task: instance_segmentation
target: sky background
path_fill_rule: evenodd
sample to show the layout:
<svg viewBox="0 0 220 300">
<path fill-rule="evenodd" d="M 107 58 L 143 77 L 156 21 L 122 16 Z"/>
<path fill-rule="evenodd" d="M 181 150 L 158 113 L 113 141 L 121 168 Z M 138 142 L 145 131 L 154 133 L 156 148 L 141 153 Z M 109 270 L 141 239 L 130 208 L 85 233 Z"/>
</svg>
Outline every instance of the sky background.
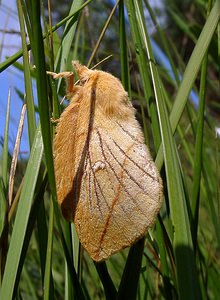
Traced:
<svg viewBox="0 0 220 300">
<path fill-rule="evenodd" d="M 4 135 L 5 121 L 7 106 L 8 93 L 10 89 L 11 95 L 11 108 L 10 112 L 9 133 L 9 149 L 11 153 L 12 153 L 16 137 L 19 120 L 22 106 L 22 102 L 15 91 L 15 87 L 19 88 L 20 92 L 24 92 L 24 85 L 23 74 L 14 67 L 9 67 L 0 74 L 0 85 L 1 89 L 0 96 L 0 131 L 1 143 Z M 11 56 L 19 50 L 21 49 L 21 42 L 19 33 L 20 29 L 19 22 L 17 17 L 16 4 L 16 0 L 2 0 L 0 7 L 0 52 L 0 61 L 3 62 L 7 56 Z M 25 124 L 22 138 L 20 150 L 21 154 L 28 151 L 28 144 L 27 125 Z M 2 150 L 2 144 L 0 147 L 0 153 Z M 2 32 L 6 30 L 6 33 Z"/>
</svg>

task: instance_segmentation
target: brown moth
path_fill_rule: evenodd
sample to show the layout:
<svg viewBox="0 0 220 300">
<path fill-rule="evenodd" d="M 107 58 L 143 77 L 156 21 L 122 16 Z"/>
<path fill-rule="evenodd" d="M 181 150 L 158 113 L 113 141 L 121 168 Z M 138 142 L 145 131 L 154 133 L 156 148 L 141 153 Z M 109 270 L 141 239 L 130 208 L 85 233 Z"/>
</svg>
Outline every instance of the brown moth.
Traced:
<svg viewBox="0 0 220 300">
<path fill-rule="evenodd" d="M 74 222 L 80 241 L 93 260 L 98 261 L 104 260 L 114 253 L 133 244 L 139 239 L 144 236 L 149 227 L 153 225 L 162 203 L 162 181 L 158 171 L 145 144 L 143 135 L 135 116 L 135 111 L 120 81 L 109 73 L 97 70 L 91 70 L 77 62 L 72 62 L 79 78 L 79 83 L 74 85 L 72 73 L 66 72 L 55 75 L 54 77 L 69 77 L 69 88 L 68 95 L 71 101 L 69 105 L 62 114 L 58 122 L 54 143 L 54 150 L 55 172 L 58 200 L 61 206 L 64 217 L 68 220 Z"/>
</svg>

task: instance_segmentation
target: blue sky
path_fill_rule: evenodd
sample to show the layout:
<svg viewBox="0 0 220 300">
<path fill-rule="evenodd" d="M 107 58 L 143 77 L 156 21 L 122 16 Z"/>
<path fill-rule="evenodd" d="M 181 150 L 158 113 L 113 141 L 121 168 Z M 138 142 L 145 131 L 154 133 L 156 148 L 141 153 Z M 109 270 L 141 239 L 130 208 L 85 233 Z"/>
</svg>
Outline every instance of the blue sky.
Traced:
<svg viewBox="0 0 220 300">
<path fill-rule="evenodd" d="M 14 67 L 10 67 L 3 71 L 0 75 L 0 85 L 1 89 L 0 98 L 0 134 L 1 138 L 4 136 L 5 120 L 7 105 L 7 101 L 9 88 L 11 92 L 11 102 L 9 136 L 9 146 L 10 152 L 12 152 L 17 132 L 20 114 L 22 106 L 22 102 L 16 93 L 15 88 L 17 88 L 22 92 L 24 92 L 24 85 L 23 74 Z M 0 21 L 1 19 L 0 28 L 0 42 L 1 46 L 0 61 L 3 62 L 7 56 L 11 56 L 19 50 L 21 49 L 21 42 L 19 34 L 20 29 L 16 9 L 16 0 L 2 0 L 0 7 Z M 21 145 L 20 152 L 24 153 L 28 151 L 27 136 L 27 127 L 25 123 L 24 130 Z M 7 32 L 18 32 L 16 33 L 3 33 L 4 29 Z M 2 150 L 0 147 L 0 152 Z"/>
</svg>

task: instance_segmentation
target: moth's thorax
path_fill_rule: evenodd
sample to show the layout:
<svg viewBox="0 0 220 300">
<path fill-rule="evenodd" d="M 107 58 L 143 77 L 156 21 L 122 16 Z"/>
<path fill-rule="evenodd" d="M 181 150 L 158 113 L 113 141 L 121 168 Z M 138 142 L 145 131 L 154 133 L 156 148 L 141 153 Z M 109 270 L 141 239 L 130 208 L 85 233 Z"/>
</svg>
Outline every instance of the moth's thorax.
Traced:
<svg viewBox="0 0 220 300">
<path fill-rule="evenodd" d="M 93 71 L 89 70 L 87 77 L 86 75 L 86 71 L 84 71 L 82 85 L 77 87 L 76 93 L 72 97 L 71 102 L 74 103 L 76 102 L 79 103 L 83 100 L 86 106 L 90 105 L 92 101 L 96 110 L 100 109 L 107 117 L 114 117 L 122 119 L 126 119 L 130 117 L 134 117 L 135 111 L 128 98 L 127 92 L 124 89 L 120 81 L 109 73 L 101 71 Z"/>
</svg>

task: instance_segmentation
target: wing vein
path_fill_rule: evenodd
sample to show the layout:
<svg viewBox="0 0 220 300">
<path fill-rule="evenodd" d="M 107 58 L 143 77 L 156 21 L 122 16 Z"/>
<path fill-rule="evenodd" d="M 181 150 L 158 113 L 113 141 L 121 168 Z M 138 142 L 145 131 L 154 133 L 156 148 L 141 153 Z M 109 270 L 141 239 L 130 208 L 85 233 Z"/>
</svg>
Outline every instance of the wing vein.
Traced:
<svg viewBox="0 0 220 300">
<path fill-rule="evenodd" d="M 137 203 L 136 199 L 134 199 L 134 198 L 126 188 L 125 186 L 118 176 L 114 169 L 111 165 L 107 160 L 106 156 L 105 156 L 102 140 L 102 138 L 100 133 L 97 128 L 97 133 L 100 140 L 100 143 L 102 143 L 101 149 L 103 157 L 108 165 L 112 171 L 118 182 L 120 186 L 122 186 L 125 192 L 132 200 L 137 206 L 138 210 L 140 210 L 140 212 L 144 215 L 145 215 L 143 211 L 140 209 L 138 204 Z"/>
</svg>

